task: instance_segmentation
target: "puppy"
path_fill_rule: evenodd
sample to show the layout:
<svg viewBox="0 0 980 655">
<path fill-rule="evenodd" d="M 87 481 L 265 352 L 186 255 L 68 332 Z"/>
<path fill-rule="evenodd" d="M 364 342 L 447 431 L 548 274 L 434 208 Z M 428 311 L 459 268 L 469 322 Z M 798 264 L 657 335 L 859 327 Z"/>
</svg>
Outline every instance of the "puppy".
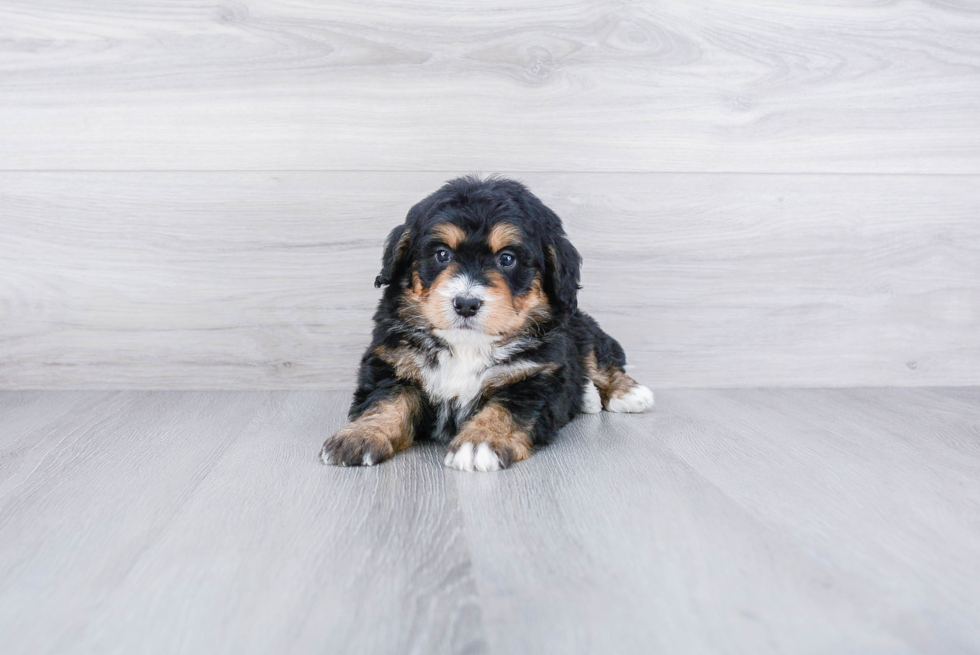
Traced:
<svg viewBox="0 0 980 655">
<path fill-rule="evenodd" d="M 373 339 L 362 359 L 348 424 L 325 442 L 320 456 L 324 463 L 346 466 L 373 465 L 386 460 L 418 439 L 430 436 L 448 443 L 445 466 L 468 471 L 493 471 L 529 457 L 534 446 L 546 443 L 579 412 L 640 412 L 653 405 L 653 393 L 624 373 L 626 361 L 622 347 L 576 306 L 581 257 L 565 236 L 559 217 L 517 181 L 466 177 L 453 180 L 411 208 L 404 224 L 393 229 L 386 241 L 377 287 L 387 286 L 374 317 Z"/>
</svg>

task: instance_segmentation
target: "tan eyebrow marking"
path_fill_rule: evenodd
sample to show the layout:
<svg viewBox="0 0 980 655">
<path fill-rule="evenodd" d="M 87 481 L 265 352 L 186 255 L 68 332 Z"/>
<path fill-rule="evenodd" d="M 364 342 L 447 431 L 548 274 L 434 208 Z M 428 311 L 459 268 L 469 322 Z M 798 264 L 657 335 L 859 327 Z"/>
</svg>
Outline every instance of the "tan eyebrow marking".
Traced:
<svg viewBox="0 0 980 655">
<path fill-rule="evenodd" d="M 441 223 L 433 227 L 432 234 L 448 246 L 454 249 L 458 248 L 466 238 L 466 234 L 463 229 L 456 225 L 451 223 Z"/>
<path fill-rule="evenodd" d="M 521 234 L 517 227 L 512 224 L 503 222 L 497 224 L 492 228 L 488 238 L 488 243 L 492 251 L 496 252 L 508 246 L 512 246 L 521 243 Z"/>
</svg>

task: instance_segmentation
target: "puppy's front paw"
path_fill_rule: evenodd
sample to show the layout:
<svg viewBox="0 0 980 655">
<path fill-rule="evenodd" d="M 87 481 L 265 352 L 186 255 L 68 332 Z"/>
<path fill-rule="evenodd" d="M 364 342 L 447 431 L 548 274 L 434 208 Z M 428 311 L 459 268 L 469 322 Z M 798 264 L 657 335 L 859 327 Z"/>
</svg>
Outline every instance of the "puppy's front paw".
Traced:
<svg viewBox="0 0 980 655">
<path fill-rule="evenodd" d="M 493 471 L 506 468 L 514 462 L 526 459 L 530 456 L 532 443 L 526 431 L 517 424 L 509 410 L 496 402 L 492 402 L 483 408 L 464 425 L 460 432 L 449 444 L 444 464 L 449 467 L 467 471 Z"/>
<path fill-rule="evenodd" d="M 507 467 L 500 455 L 486 442 L 473 443 L 468 441 L 453 447 L 452 443 L 444 461 L 445 466 L 466 471 L 493 471 Z"/>
<path fill-rule="evenodd" d="M 530 456 L 530 444 L 516 439 L 512 442 L 504 441 L 492 441 L 464 439 L 458 438 L 450 442 L 444 462 L 445 466 L 465 471 L 495 471 L 509 467 L 514 462 L 526 459 Z"/>
<path fill-rule="evenodd" d="M 322 462 L 329 465 L 348 466 L 371 466 L 391 458 L 394 453 L 394 449 L 389 440 L 382 435 L 374 434 L 369 431 L 349 425 L 328 439 L 324 444 L 320 455 Z"/>
</svg>

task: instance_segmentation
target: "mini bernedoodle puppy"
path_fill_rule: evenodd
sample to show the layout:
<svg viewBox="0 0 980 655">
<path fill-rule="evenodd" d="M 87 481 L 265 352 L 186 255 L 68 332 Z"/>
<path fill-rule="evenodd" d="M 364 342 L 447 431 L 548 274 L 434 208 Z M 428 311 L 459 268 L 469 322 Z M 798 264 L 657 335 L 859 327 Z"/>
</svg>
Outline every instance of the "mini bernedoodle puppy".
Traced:
<svg viewBox="0 0 980 655">
<path fill-rule="evenodd" d="M 386 242 L 377 287 L 387 286 L 374 317 L 375 325 L 371 344 L 362 359 L 348 424 L 325 442 L 320 456 L 325 463 L 347 466 L 374 465 L 409 447 L 416 438 L 432 437 L 449 443 L 445 465 L 467 471 L 493 471 L 529 457 L 534 446 L 546 443 L 579 412 L 640 412 L 653 405 L 653 393 L 626 375 L 624 349 L 576 306 L 581 258 L 564 233 L 560 218 L 519 182 L 500 178 L 480 179 L 468 177 L 453 180 L 411 208 L 404 224 L 393 229 Z"/>
</svg>

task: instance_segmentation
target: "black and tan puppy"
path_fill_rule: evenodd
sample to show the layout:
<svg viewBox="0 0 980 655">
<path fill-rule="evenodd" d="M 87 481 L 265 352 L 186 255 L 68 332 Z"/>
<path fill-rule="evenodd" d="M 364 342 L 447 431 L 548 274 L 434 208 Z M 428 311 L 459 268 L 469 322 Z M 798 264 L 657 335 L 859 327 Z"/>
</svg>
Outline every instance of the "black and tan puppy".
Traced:
<svg viewBox="0 0 980 655">
<path fill-rule="evenodd" d="M 321 456 L 325 463 L 349 466 L 378 464 L 411 445 L 415 439 L 429 437 L 449 442 L 445 465 L 468 471 L 494 471 L 530 456 L 533 446 L 545 443 L 579 412 L 639 412 L 653 405 L 653 393 L 624 374 L 625 356 L 621 346 L 576 306 L 581 257 L 565 236 L 560 219 L 520 183 L 504 179 L 458 178 L 412 207 L 404 224 L 395 228 L 387 239 L 376 287 L 387 286 L 376 312 L 372 343 L 363 357 L 348 424 L 324 443 Z"/>
</svg>

